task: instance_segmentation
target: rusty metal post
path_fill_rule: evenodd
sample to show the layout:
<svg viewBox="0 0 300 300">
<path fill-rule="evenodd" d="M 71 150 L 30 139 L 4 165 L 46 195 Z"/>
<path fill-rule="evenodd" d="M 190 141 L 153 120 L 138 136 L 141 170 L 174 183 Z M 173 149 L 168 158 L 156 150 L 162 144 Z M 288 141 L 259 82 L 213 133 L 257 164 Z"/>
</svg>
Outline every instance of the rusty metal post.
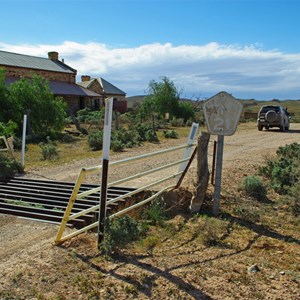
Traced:
<svg viewBox="0 0 300 300">
<path fill-rule="evenodd" d="M 215 177 L 215 172 L 216 156 L 217 143 L 218 142 L 214 141 L 213 152 L 212 170 L 211 177 L 211 183 L 213 186 Z"/>
<path fill-rule="evenodd" d="M 220 202 L 221 185 L 222 171 L 223 157 L 224 137 L 223 135 L 218 135 L 217 153 L 216 176 L 215 185 L 214 196 L 214 200 L 213 213 L 216 217 L 219 214 Z"/>
</svg>

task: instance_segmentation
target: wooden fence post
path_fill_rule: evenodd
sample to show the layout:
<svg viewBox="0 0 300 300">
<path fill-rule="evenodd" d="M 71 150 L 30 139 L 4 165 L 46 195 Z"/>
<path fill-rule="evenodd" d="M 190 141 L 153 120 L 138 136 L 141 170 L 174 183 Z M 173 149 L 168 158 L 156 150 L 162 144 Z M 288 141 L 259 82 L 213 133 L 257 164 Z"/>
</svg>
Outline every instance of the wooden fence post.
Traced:
<svg viewBox="0 0 300 300">
<path fill-rule="evenodd" d="M 195 194 L 191 201 L 190 208 L 190 212 L 195 213 L 199 212 L 204 200 L 209 180 L 208 157 L 207 153 L 208 151 L 208 145 L 210 137 L 210 134 L 206 132 L 202 132 L 198 139 L 197 154 L 197 182 Z"/>
</svg>

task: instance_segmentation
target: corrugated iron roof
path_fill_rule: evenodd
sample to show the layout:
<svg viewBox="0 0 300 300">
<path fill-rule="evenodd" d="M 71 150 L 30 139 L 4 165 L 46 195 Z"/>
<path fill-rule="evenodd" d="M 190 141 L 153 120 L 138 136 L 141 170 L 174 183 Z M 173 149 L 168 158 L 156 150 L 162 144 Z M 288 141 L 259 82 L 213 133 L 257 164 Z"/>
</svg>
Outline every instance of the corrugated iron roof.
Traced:
<svg viewBox="0 0 300 300">
<path fill-rule="evenodd" d="M 73 83 L 62 82 L 56 81 L 50 81 L 49 84 L 51 89 L 54 94 L 59 95 L 72 95 L 81 96 L 96 97 L 100 97 L 100 95 L 90 90 Z"/>
<path fill-rule="evenodd" d="M 77 73 L 76 69 L 73 69 L 59 60 L 55 61 L 45 58 L 38 57 L 20 54 L 10 52 L 2 51 L 0 49 L 0 65 L 9 66 L 14 66 L 18 67 L 34 69 L 41 70 L 51 71 L 67 73 Z"/>
<path fill-rule="evenodd" d="M 94 81 L 97 80 L 104 91 L 104 94 L 109 95 L 125 95 L 126 93 L 112 84 L 101 77 L 86 81 L 76 83 L 82 87 L 89 88 Z"/>
<path fill-rule="evenodd" d="M 105 94 L 120 95 L 125 95 L 126 93 L 115 86 L 104 79 L 100 77 L 101 78 L 97 78 L 97 79 L 100 83 L 103 89 Z"/>
</svg>

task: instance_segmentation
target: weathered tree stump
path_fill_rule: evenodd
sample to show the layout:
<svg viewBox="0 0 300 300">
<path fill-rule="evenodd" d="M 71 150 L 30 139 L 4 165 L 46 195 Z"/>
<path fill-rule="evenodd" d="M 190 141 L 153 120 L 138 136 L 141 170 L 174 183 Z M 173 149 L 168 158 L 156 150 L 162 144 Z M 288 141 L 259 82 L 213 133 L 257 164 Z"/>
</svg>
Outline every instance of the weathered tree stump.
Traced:
<svg viewBox="0 0 300 300">
<path fill-rule="evenodd" d="M 205 198 L 209 180 L 208 157 L 207 153 L 208 151 L 208 145 L 210 137 L 210 134 L 206 132 L 202 132 L 198 139 L 197 158 L 197 180 L 195 193 L 191 201 L 189 209 L 192 213 L 196 213 L 200 211 L 202 205 Z"/>
</svg>

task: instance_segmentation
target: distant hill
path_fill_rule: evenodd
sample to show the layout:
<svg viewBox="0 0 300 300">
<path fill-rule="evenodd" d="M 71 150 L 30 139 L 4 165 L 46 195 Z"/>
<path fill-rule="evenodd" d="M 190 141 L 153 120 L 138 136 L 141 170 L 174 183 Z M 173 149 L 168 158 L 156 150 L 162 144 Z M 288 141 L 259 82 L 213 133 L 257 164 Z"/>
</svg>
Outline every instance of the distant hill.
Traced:
<svg viewBox="0 0 300 300">
<path fill-rule="evenodd" d="M 138 95 L 136 96 L 126 97 L 127 105 L 128 109 L 132 109 L 135 105 L 140 104 L 141 104 L 146 96 L 147 95 Z"/>
<path fill-rule="evenodd" d="M 237 99 L 242 103 L 244 108 L 244 112 L 255 113 L 257 114 L 259 110 L 262 105 L 280 105 L 286 107 L 291 114 L 293 122 L 300 122 L 300 100 L 280 100 L 274 99 L 269 101 L 250 99 Z M 136 95 L 138 96 L 127 97 L 126 99 L 128 103 L 128 108 L 131 109 L 134 105 L 141 104 L 146 96 L 147 95 Z M 194 106 L 196 110 L 201 110 L 202 106 L 204 100 L 197 100 L 199 101 L 191 100 L 183 97 L 180 101 L 188 101 Z"/>
</svg>

